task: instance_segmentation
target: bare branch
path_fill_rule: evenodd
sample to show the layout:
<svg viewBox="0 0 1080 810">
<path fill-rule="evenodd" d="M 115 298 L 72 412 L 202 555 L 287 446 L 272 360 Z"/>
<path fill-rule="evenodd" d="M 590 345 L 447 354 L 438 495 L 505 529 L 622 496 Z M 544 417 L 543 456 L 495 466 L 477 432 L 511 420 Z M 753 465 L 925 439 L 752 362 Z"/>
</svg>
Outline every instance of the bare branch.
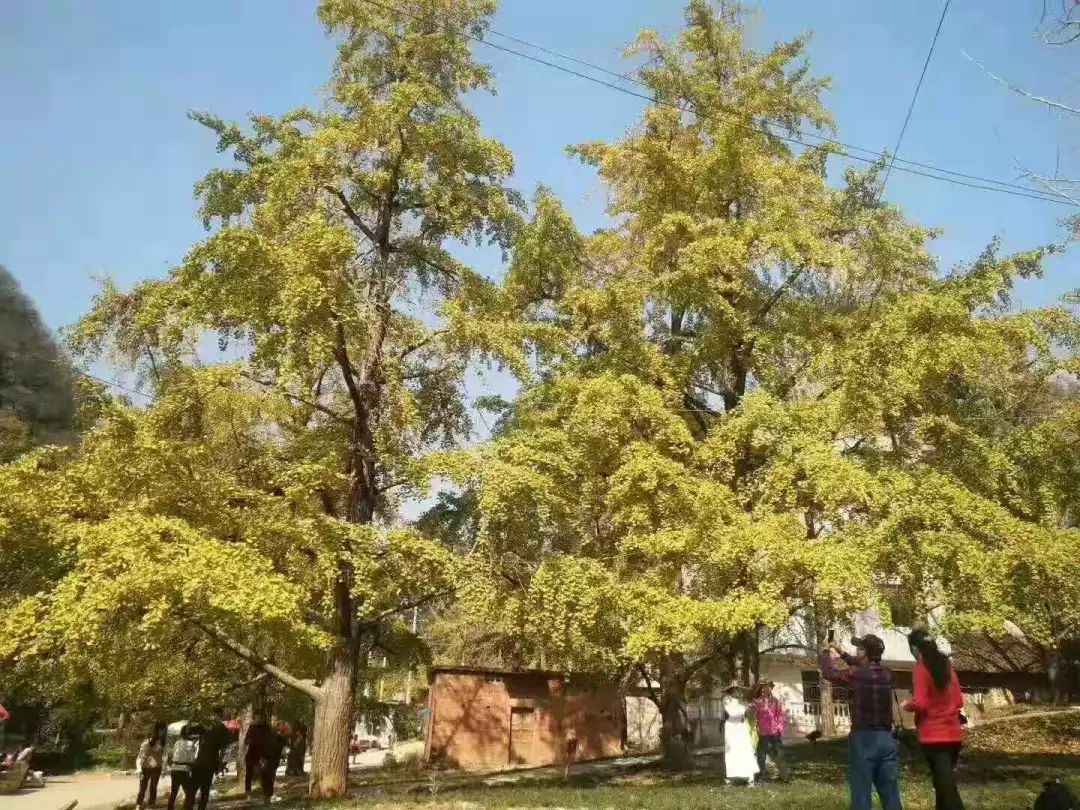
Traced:
<svg viewBox="0 0 1080 810">
<path fill-rule="evenodd" d="M 324 186 L 324 189 L 338 199 L 342 205 L 345 213 L 357 228 L 373 243 L 377 244 L 378 240 L 375 233 L 362 219 L 352 206 L 347 197 L 343 192 L 330 186 Z"/>
<path fill-rule="evenodd" d="M 1014 155 L 1012 155 L 1014 163 L 1023 171 L 1026 178 L 1036 183 L 1049 192 L 1079 207 L 1080 207 L 1080 200 L 1066 193 L 1056 186 L 1048 179 L 1037 174 L 1029 169 Z"/>
<path fill-rule="evenodd" d="M 1011 90 L 1032 100 L 1050 107 L 1060 109 L 1069 112 L 1073 114 L 1080 115 L 1080 109 L 1074 108 L 1057 101 L 1036 95 L 989 71 L 982 63 L 975 59 L 965 52 L 961 52 L 963 56 L 982 70 L 987 76 Z"/>
<path fill-rule="evenodd" d="M 354 378 L 355 371 L 349 358 L 344 328 L 339 319 L 336 325 L 334 355 L 342 373 L 343 381 L 348 391 L 357 419 L 366 417 L 367 410 L 360 390 Z"/>
<path fill-rule="evenodd" d="M 763 306 L 759 312 L 755 314 L 751 321 L 750 325 L 755 326 L 763 320 L 783 295 L 786 290 L 797 280 L 808 266 L 804 264 L 799 267 L 789 274 L 773 293 Z"/>
<path fill-rule="evenodd" d="M 398 360 L 403 360 L 410 354 L 428 345 L 438 338 L 445 334 L 449 331 L 444 329 L 434 331 L 430 333 L 422 339 L 404 348 L 398 355 Z"/>
<path fill-rule="evenodd" d="M 659 708 L 661 704 L 660 698 L 653 686 L 651 679 L 644 664 L 639 662 L 638 667 L 640 673 L 645 682 L 650 698 L 657 707 Z"/>
<path fill-rule="evenodd" d="M 320 700 L 323 695 L 322 689 L 315 685 L 313 681 L 300 679 L 272 664 L 213 626 L 197 621 L 195 625 L 221 646 L 232 652 L 250 664 L 266 673 L 282 684 L 301 692 L 316 700 Z"/>
</svg>

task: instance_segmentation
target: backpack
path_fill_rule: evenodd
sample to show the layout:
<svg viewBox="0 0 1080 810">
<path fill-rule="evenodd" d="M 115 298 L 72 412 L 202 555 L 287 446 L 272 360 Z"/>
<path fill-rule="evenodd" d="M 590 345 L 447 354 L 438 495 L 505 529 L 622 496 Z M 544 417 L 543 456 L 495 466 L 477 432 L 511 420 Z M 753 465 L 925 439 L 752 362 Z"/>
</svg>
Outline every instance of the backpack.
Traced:
<svg viewBox="0 0 1080 810">
<path fill-rule="evenodd" d="M 1075 793 L 1068 784 L 1058 779 L 1053 779 L 1046 782 L 1043 790 L 1035 801 L 1034 810 L 1080 810 L 1080 802 Z"/>
</svg>

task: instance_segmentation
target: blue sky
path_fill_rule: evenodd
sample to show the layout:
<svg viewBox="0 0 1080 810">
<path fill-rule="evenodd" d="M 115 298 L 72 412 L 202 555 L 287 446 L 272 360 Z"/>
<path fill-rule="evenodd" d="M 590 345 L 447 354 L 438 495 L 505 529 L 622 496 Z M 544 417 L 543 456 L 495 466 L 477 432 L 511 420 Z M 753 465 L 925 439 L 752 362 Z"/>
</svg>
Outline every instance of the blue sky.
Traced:
<svg viewBox="0 0 1080 810">
<path fill-rule="evenodd" d="M 53 328 L 69 324 L 87 309 L 95 287 L 92 277 L 110 275 L 125 287 L 144 277 L 163 275 L 204 232 L 195 217 L 192 183 L 217 160 L 212 135 L 184 117 L 189 109 L 207 109 L 229 118 L 314 103 L 333 53 L 313 15 L 314 0 L 186 0 L 182 4 L 133 0 L 3 0 L 0 7 L 0 260 L 20 281 Z M 1063 166 L 1080 169 L 1080 119 L 1070 123 L 994 84 L 961 55 L 965 50 L 997 72 L 1041 93 L 1080 105 L 1080 44 L 1068 50 L 1046 48 L 1033 35 L 1041 0 L 954 0 L 900 156 L 999 179 L 1015 178 L 1014 155 L 1036 170 L 1051 172 L 1060 146 Z M 763 0 L 751 25 L 751 40 L 762 46 L 807 30 L 815 32 L 809 48 L 814 72 L 834 77 L 826 100 L 837 116 L 841 140 L 877 149 L 892 148 L 944 0 L 907 0 L 903 2 Z M 528 193 L 541 180 L 561 194 L 586 229 L 601 224 L 603 194 L 591 172 L 564 155 L 567 143 L 616 137 L 635 121 L 640 101 L 479 45 L 477 54 L 495 68 L 499 95 L 473 100 L 487 132 L 508 144 L 517 156 L 516 184 Z M 1014 249 L 1061 237 L 1057 222 L 1069 208 L 952 186 L 894 171 L 886 194 L 919 221 L 946 229 L 935 248 L 946 266 L 975 254 L 996 234 Z M 619 70 L 621 48 L 642 25 L 671 33 L 681 21 L 679 0 L 503 0 L 495 28 Z M 1078 285 L 1075 252 L 1055 261 L 1046 280 L 1024 286 L 1019 297 L 1024 305 L 1038 304 Z M 485 253 L 486 273 L 500 270 Z"/>
</svg>

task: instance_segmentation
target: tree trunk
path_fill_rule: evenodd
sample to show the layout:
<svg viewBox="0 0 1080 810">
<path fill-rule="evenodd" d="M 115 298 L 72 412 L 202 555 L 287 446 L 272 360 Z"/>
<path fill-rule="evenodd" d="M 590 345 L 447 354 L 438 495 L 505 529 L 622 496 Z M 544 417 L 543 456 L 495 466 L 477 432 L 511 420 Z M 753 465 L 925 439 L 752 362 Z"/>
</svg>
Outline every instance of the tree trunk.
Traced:
<svg viewBox="0 0 1080 810">
<path fill-rule="evenodd" d="M 340 643 L 329 654 L 324 680 L 321 685 L 321 695 L 315 706 L 315 716 L 311 742 L 311 772 L 309 782 L 309 797 L 313 799 L 341 797 L 346 793 L 349 743 L 349 724 L 353 714 L 356 700 L 357 664 L 347 643 Z"/>
<path fill-rule="evenodd" d="M 820 721 L 822 734 L 826 736 L 835 736 L 836 732 L 836 728 L 834 706 L 834 701 L 832 693 L 832 684 L 822 677 L 819 682 L 819 687 Z"/>
<path fill-rule="evenodd" d="M 836 728 L 832 684 L 822 676 L 819 679 L 819 694 L 820 728 L 823 735 L 828 737 L 835 736 Z M 817 648 L 822 649 L 830 642 L 828 622 L 824 620 L 820 612 L 815 607 L 813 619 L 815 642 Z"/>
<path fill-rule="evenodd" d="M 127 771 L 133 769 L 135 765 L 135 755 L 132 750 L 131 741 L 131 724 L 132 720 L 131 713 L 126 710 L 122 710 L 119 715 L 115 739 L 117 745 L 121 746 L 122 752 L 120 764 L 121 770 Z"/>
<path fill-rule="evenodd" d="M 1070 684 L 1069 670 L 1063 657 L 1055 648 L 1048 651 L 1044 657 L 1051 702 L 1060 705 L 1065 705 L 1069 702 Z"/>
<path fill-rule="evenodd" d="M 660 684 L 660 699 L 661 729 L 660 738 L 663 767 L 672 770 L 688 770 L 692 763 L 689 735 L 690 731 L 686 721 L 685 685 L 677 676 L 674 665 L 669 657 L 665 657 L 661 665 Z"/>
</svg>

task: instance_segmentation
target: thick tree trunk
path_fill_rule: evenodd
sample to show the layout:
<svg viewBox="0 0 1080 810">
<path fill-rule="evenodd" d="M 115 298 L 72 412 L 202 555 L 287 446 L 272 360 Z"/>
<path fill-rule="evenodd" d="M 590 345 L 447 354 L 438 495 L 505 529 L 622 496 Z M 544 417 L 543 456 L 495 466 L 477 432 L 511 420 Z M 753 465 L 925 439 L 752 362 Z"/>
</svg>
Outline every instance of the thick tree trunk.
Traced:
<svg viewBox="0 0 1080 810">
<path fill-rule="evenodd" d="M 135 765 L 135 753 L 132 749 L 131 742 L 131 715 L 127 710 L 122 710 L 119 716 L 116 733 L 114 738 L 117 745 L 121 746 L 122 752 L 120 766 L 122 770 L 131 770 Z"/>
<path fill-rule="evenodd" d="M 660 700 L 661 730 L 660 737 L 662 760 L 664 767 L 671 770 L 688 770 L 693 762 L 690 747 L 690 730 L 687 723 L 685 685 L 677 675 L 673 662 L 668 657 L 662 663 L 660 681 Z"/>
<path fill-rule="evenodd" d="M 309 784 L 309 797 L 315 799 L 340 797 L 346 793 L 350 723 L 356 702 L 357 666 L 356 661 L 347 644 L 342 643 L 332 650 L 328 658 L 325 676 L 321 686 L 321 695 L 315 706 L 315 716 L 311 744 L 312 757 Z"/>
</svg>

